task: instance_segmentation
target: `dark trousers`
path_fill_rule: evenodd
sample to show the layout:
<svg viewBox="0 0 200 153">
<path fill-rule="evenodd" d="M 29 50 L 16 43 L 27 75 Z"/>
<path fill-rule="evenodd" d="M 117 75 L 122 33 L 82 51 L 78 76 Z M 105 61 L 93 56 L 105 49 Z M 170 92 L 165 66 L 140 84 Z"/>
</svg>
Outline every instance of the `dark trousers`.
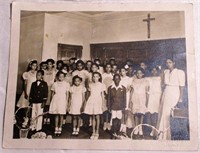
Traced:
<svg viewBox="0 0 200 153">
<path fill-rule="evenodd" d="M 104 112 L 103 113 L 103 122 L 110 122 L 111 118 L 111 114 L 108 110 Z"/>
<path fill-rule="evenodd" d="M 118 135 L 120 131 L 121 124 L 121 120 L 117 118 L 113 118 L 115 119 L 112 119 L 112 129 L 113 133 L 116 133 Z"/>
</svg>

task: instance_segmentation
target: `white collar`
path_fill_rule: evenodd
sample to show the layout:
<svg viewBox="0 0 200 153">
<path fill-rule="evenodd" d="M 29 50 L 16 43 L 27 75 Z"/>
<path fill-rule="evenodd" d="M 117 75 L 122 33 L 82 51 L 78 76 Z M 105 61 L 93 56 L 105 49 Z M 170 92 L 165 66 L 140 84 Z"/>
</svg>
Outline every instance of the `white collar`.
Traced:
<svg viewBox="0 0 200 153">
<path fill-rule="evenodd" d="M 111 88 L 115 88 L 117 91 L 120 87 L 122 89 L 123 88 L 121 83 L 121 81 L 117 87 L 116 87 L 115 83 L 112 83 L 112 84 Z"/>
</svg>

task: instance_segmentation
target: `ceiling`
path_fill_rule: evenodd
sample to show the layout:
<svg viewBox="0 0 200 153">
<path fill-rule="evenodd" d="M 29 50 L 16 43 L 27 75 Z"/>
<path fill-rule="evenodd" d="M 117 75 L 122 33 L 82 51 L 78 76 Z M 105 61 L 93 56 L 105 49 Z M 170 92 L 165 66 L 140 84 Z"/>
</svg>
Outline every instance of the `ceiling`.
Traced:
<svg viewBox="0 0 200 153">
<path fill-rule="evenodd" d="M 26 17 L 35 15 L 47 13 L 52 14 L 62 13 L 63 12 L 59 12 L 45 11 L 21 11 L 21 17 Z"/>
<path fill-rule="evenodd" d="M 42 14 L 46 13 L 53 14 L 65 13 L 63 12 L 59 12 L 45 11 L 47 12 L 43 11 L 21 11 L 21 17 L 26 17 L 34 15 Z M 109 11 L 80 11 L 79 13 L 83 15 L 89 16 L 93 17 L 92 16 L 104 14 L 111 12 Z"/>
<path fill-rule="evenodd" d="M 82 13 L 90 15 L 97 15 L 105 13 L 108 13 L 110 11 L 79 11 Z"/>
</svg>

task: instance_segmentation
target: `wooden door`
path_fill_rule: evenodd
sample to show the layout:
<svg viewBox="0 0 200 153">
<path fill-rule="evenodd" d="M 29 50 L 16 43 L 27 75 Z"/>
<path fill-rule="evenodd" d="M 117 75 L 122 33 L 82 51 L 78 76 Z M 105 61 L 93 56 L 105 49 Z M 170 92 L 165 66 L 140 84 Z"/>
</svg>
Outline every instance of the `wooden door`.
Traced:
<svg viewBox="0 0 200 153">
<path fill-rule="evenodd" d="M 73 57 L 75 57 L 79 59 L 81 59 L 82 55 L 82 51 L 83 47 L 79 45 L 75 45 L 63 44 L 58 44 L 57 59 L 58 60 L 62 60 L 66 63 L 68 63 L 69 59 Z"/>
</svg>

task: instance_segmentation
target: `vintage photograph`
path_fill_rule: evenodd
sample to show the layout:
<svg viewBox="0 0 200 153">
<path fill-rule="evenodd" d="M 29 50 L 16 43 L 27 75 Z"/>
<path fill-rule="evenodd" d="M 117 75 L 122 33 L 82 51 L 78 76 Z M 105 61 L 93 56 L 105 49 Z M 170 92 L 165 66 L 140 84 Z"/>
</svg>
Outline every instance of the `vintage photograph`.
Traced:
<svg viewBox="0 0 200 153">
<path fill-rule="evenodd" d="M 155 151 L 161 147 L 155 148 L 157 141 L 166 146 L 165 142 L 190 143 L 195 139 L 191 136 L 198 133 L 193 125 L 196 120 L 190 112 L 195 112 L 196 101 L 190 101 L 195 100 L 194 71 L 191 67 L 194 63 L 194 51 L 188 46 L 188 30 L 187 11 L 178 9 L 170 10 L 138 10 L 130 9 L 121 11 L 112 9 L 98 10 L 62 10 L 62 6 L 60 10 L 38 10 L 20 9 L 19 5 L 13 11 L 18 12 L 18 17 L 13 24 L 18 25 L 16 41 L 12 37 L 11 41 L 18 50 L 15 54 L 14 63 L 10 59 L 10 67 L 16 67 L 14 75 L 9 74 L 13 89 L 8 96 L 12 96 L 12 101 L 7 101 L 12 109 L 5 114 L 15 119 L 10 126 L 12 141 L 31 141 L 54 141 L 71 140 L 98 144 L 103 140 L 107 140 L 111 143 L 128 141 L 128 143 L 153 142 Z M 58 148 L 72 148 L 68 146 L 64 147 L 59 146 Z"/>
</svg>

